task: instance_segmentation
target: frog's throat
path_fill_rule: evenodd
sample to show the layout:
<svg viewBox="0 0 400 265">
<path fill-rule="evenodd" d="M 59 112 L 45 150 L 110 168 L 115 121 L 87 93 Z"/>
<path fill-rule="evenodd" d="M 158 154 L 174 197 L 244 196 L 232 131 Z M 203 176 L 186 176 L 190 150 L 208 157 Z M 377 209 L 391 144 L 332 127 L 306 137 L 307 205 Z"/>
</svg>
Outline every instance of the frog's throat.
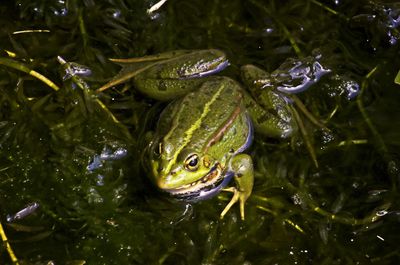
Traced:
<svg viewBox="0 0 400 265">
<path fill-rule="evenodd" d="M 233 174 L 224 175 L 222 166 L 217 162 L 206 175 L 200 179 L 177 189 L 173 189 L 165 190 L 173 196 L 186 201 L 196 201 L 206 199 L 211 197 L 215 195 L 223 188 L 229 183 Z"/>
</svg>

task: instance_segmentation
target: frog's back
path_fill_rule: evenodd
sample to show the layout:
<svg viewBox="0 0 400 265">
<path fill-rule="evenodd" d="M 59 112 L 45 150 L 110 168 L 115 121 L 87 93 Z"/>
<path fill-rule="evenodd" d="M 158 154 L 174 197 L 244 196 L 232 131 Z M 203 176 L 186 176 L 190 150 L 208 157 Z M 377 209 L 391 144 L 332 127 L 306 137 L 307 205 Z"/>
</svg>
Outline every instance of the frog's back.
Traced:
<svg viewBox="0 0 400 265">
<path fill-rule="evenodd" d="M 206 82 L 197 90 L 186 95 L 181 99 L 173 103 L 160 118 L 159 129 L 159 135 L 164 135 L 163 143 L 168 153 L 167 157 L 171 156 L 171 158 L 178 152 L 183 149 L 201 153 L 206 153 L 212 155 L 216 155 L 229 152 L 231 153 L 240 152 L 251 143 L 252 125 L 243 105 L 243 96 L 240 86 L 234 81 L 225 77 L 220 78 L 214 78 Z"/>
</svg>

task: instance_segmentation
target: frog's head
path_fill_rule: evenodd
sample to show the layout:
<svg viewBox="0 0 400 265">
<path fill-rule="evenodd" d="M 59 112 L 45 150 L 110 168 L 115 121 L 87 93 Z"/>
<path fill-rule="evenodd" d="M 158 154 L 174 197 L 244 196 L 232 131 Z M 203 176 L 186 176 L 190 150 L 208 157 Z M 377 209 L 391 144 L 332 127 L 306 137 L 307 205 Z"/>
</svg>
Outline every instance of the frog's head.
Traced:
<svg viewBox="0 0 400 265">
<path fill-rule="evenodd" d="M 193 150 L 186 149 L 178 150 L 164 143 L 158 143 L 158 152 L 154 152 L 150 160 L 150 165 L 152 173 L 153 181 L 160 189 L 173 195 L 187 199 L 200 199 L 210 192 L 220 188 L 224 179 L 223 172 L 224 166 L 214 158 L 207 154 Z"/>
</svg>

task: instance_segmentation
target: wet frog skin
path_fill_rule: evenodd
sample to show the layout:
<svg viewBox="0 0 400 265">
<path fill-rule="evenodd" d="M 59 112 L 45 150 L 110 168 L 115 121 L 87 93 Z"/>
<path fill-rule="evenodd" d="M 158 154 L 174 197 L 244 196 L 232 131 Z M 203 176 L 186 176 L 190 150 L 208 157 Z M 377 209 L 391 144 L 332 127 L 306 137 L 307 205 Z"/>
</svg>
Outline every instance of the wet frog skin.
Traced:
<svg viewBox="0 0 400 265">
<path fill-rule="evenodd" d="M 138 58 L 123 60 L 113 60 L 122 64 L 139 65 L 133 73 L 125 76 L 117 82 L 111 80 L 104 88 L 132 78 L 136 89 L 147 96 L 158 100 L 170 102 L 161 114 L 155 131 L 145 151 L 144 162 L 152 180 L 159 189 L 183 200 L 196 201 L 210 198 L 222 190 L 233 192 L 233 197 L 221 214 L 221 219 L 235 203 L 239 202 L 241 219 L 245 217 L 244 206 L 252 191 L 254 178 L 252 158 L 244 152 L 252 143 L 254 129 L 259 133 L 272 137 L 287 138 L 296 130 L 296 125 L 284 94 L 275 88 L 268 73 L 252 65 L 242 66 L 242 81 L 246 85 L 247 91 L 236 81 L 227 77 L 210 75 L 223 70 L 228 64 L 225 54 L 218 50 L 199 50 L 197 51 L 176 51 Z M 236 185 L 227 188 L 233 178 Z"/>
<path fill-rule="evenodd" d="M 159 188 L 175 196 L 187 200 L 194 201 L 208 198 L 216 194 L 234 178 L 238 188 L 230 189 L 234 194 L 232 200 L 221 214 L 222 218 L 235 202 L 239 201 L 242 218 L 244 218 L 244 203 L 250 195 L 253 185 L 253 167 L 251 157 L 243 152 L 251 144 L 253 136 L 253 126 L 249 115 L 245 108 L 241 89 L 235 81 L 222 77 L 204 82 L 200 88 L 171 103 L 163 112 L 158 124 L 155 136 L 149 146 L 147 153 L 151 167 L 153 180 Z"/>
</svg>

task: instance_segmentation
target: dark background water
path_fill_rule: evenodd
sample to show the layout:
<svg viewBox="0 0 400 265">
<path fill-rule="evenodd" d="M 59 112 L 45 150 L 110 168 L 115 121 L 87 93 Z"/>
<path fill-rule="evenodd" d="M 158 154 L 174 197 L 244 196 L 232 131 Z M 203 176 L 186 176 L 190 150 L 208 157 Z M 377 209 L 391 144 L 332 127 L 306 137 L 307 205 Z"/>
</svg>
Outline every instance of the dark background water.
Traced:
<svg viewBox="0 0 400 265">
<path fill-rule="evenodd" d="M 259 0 L 239 1 L 169 1 L 150 16 L 146 11 L 155 1 L 93 1 L 25 1 L 2 1 L 0 8 L 0 219 L 15 254 L 23 264 L 84 264 L 216 264 L 397 264 L 400 260 L 398 251 L 399 233 L 399 203 L 400 87 L 393 82 L 400 68 L 399 48 L 400 3 L 371 1 L 263 1 Z M 202 49 L 217 48 L 226 52 L 232 65 L 223 73 L 239 80 L 239 67 L 250 62 L 272 73 L 288 58 L 300 59 L 320 54 L 322 64 L 333 71 L 299 96 L 308 109 L 329 128 L 329 132 L 305 121 L 319 164 L 316 168 L 300 134 L 285 142 L 256 135 L 255 143 L 250 151 L 255 163 L 256 171 L 254 191 L 246 205 L 246 221 L 240 221 L 238 208 L 234 207 L 222 221 L 218 216 L 231 195 L 227 194 L 193 205 L 174 201 L 161 194 L 151 185 L 141 167 L 140 160 L 146 132 L 153 126 L 162 105 L 140 95 L 127 83 L 98 95 L 94 91 L 117 73 L 119 68 L 107 59 L 135 57 L 176 49 Z M 57 57 L 89 67 L 93 74 L 84 78 L 90 88 L 82 90 L 69 79 L 63 80 L 64 75 Z M 61 88 L 56 92 L 35 78 L 6 64 L 4 58 L 13 60 L 44 75 Z M 6 218 L 34 202 L 40 205 L 31 215 L 9 223 Z M 0 259 L 2 264 L 12 264 L 7 251 L 2 246 Z M 359 94 L 351 100 L 347 97 L 349 88 L 358 88 Z"/>
</svg>

